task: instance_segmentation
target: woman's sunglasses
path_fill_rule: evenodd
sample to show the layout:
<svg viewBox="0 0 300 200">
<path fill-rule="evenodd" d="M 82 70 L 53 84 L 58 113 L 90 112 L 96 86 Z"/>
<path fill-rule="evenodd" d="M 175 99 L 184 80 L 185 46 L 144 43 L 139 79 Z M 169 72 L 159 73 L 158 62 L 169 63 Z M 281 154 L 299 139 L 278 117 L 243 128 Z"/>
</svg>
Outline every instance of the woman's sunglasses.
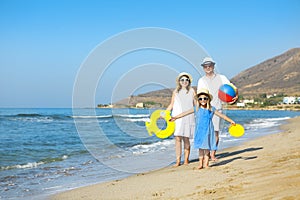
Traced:
<svg viewBox="0 0 300 200">
<path fill-rule="evenodd" d="M 191 81 L 187 78 L 181 78 L 180 81 L 182 82 L 186 81 L 187 82 Z"/>
<path fill-rule="evenodd" d="M 202 98 L 203 97 L 201 97 L 197 99 L 201 101 L 204 100 L 208 100 L 208 98 L 206 97 Z"/>
</svg>

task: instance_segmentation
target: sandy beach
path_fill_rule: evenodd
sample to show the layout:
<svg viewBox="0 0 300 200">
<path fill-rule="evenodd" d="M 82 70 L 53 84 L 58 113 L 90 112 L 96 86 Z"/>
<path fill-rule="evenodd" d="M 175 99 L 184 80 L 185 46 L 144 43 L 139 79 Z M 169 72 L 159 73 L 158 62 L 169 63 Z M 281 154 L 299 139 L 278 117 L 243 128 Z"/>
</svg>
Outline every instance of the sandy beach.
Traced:
<svg viewBox="0 0 300 200">
<path fill-rule="evenodd" d="M 50 197 L 51 200 L 102 199 L 204 199 L 283 199 L 287 200 L 296 199 L 300 199 L 300 134 L 300 117 L 289 119 L 287 124 L 281 126 L 282 132 L 275 134 L 265 136 L 245 143 L 239 146 L 226 149 L 217 153 L 219 160 L 216 162 L 210 162 L 210 168 L 197 170 L 198 160 L 192 161 L 188 166 L 170 167 L 147 173 L 138 174 L 127 178 L 89 186 L 76 189 L 57 194 Z"/>
</svg>

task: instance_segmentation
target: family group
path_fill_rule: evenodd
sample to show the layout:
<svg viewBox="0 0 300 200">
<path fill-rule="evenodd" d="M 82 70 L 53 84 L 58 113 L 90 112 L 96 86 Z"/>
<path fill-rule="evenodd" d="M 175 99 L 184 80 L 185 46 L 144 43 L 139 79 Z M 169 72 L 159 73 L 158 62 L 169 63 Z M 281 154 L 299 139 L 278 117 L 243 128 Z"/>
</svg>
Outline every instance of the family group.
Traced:
<svg viewBox="0 0 300 200">
<path fill-rule="evenodd" d="M 171 101 L 167 109 L 172 112 L 172 117 L 170 121 L 175 121 L 176 126 L 174 134 L 175 140 L 176 163 L 175 166 L 181 166 L 182 145 L 184 150 L 184 164 L 189 164 L 190 148 L 190 140 L 193 139 L 195 149 L 199 149 L 199 169 L 205 168 L 209 167 L 209 160 L 216 161 L 216 152 L 219 140 L 220 122 L 220 118 L 222 118 L 230 123 L 234 125 L 234 121 L 222 113 L 222 102 L 218 97 L 219 88 L 224 84 L 229 84 L 230 82 L 226 76 L 216 73 L 215 72 L 215 62 L 211 57 L 206 57 L 201 64 L 205 73 L 205 75 L 198 80 L 197 92 L 191 87 L 192 77 L 189 73 L 183 72 L 178 75 L 176 79 L 176 88 L 173 92 Z M 233 103 L 239 98 L 236 96 L 231 103 Z"/>
</svg>

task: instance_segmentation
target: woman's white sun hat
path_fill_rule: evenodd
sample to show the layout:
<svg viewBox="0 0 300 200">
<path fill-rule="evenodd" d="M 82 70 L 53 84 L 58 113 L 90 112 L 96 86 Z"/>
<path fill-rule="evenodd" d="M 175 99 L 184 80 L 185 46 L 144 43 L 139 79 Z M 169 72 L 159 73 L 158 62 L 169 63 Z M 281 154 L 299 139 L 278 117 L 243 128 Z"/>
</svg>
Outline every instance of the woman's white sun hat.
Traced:
<svg viewBox="0 0 300 200">
<path fill-rule="evenodd" d="M 179 80 L 182 76 L 186 76 L 190 79 L 190 83 L 191 83 L 193 79 L 192 80 L 192 76 L 188 73 L 186 72 L 182 72 L 177 76 L 176 81 L 179 82 Z"/>
</svg>

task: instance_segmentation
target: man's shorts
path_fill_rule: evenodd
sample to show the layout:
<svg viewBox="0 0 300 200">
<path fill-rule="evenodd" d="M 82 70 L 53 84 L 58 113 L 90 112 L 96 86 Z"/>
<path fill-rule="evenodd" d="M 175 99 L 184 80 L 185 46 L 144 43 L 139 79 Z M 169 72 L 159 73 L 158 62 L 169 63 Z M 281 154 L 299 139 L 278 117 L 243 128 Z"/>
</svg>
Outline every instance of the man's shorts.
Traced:
<svg viewBox="0 0 300 200">
<path fill-rule="evenodd" d="M 214 128 L 214 131 L 219 131 L 220 129 L 220 117 L 214 114 L 212 120 Z M 222 113 L 222 110 L 218 110 L 218 112 Z"/>
</svg>

